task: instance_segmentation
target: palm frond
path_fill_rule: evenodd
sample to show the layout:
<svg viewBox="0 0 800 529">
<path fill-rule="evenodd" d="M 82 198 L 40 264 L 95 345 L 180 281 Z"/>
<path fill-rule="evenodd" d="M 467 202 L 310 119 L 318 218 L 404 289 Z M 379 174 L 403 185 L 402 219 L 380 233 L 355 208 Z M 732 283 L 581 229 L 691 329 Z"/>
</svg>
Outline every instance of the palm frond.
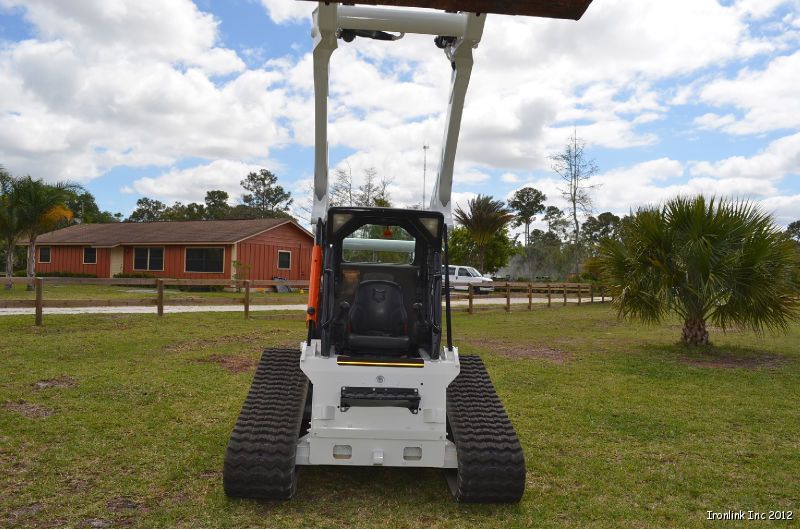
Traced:
<svg viewBox="0 0 800 529">
<path fill-rule="evenodd" d="M 626 226 L 618 243 L 606 241 L 599 247 L 607 278 L 617 296 L 615 302 L 621 315 L 650 322 L 659 321 L 671 311 L 686 319 L 708 320 L 724 329 L 733 326 L 749 328 L 757 332 L 786 329 L 788 322 L 798 317 L 798 308 L 791 295 L 796 289 L 792 271 L 796 268 L 797 253 L 793 244 L 774 224 L 773 219 L 756 205 L 745 201 L 728 201 L 716 198 L 680 196 L 657 208 L 641 208 Z"/>
</svg>

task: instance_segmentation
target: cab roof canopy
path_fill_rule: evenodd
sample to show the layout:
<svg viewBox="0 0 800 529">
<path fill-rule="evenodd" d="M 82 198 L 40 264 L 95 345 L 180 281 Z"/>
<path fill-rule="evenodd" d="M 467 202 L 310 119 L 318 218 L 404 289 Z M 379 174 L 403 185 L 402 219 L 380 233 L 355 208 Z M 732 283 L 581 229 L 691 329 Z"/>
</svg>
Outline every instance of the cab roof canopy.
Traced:
<svg viewBox="0 0 800 529">
<path fill-rule="evenodd" d="M 591 4 L 592 0 L 359 0 L 354 3 L 383 6 L 427 8 L 448 11 L 455 11 L 481 13 L 490 13 L 551 18 L 579 20 Z"/>
</svg>

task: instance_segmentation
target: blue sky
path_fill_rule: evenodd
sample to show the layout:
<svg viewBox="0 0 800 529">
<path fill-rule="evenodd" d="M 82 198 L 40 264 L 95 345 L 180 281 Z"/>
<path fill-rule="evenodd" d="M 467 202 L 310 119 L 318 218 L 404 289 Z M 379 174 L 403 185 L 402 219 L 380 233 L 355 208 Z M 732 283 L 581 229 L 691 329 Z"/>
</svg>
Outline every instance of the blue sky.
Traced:
<svg viewBox="0 0 800 529">
<path fill-rule="evenodd" d="M 681 193 L 701 192 L 758 201 L 783 224 L 800 218 L 800 2 L 796 0 L 639 0 L 596 0 L 580 23 L 497 16 L 488 19 L 466 106 L 454 188 L 457 203 L 483 192 L 503 199 L 527 184 L 543 190 L 552 204 L 564 206 L 547 157 L 560 150 L 574 126 L 601 170 L 593 181 L 594 210 L 622 212 Z M 308 201 L 313 152 L 310 15 L 315 3 L 292 0 L 88 0 L 80 3 L 51 0 L 0 0 L 0 163 L 15 174 L 79 181 L 97 196 L 101 208 L 129 213 L 139 197 L 148 196 L 167 202 L 201 200 L 207 189 L 226 189 L 235 200 L 241 192 L 237 182 L 250 170 L 269 167 L 295 195 L 299 217 Z M 391 192 L 396 205 L 413 205 L 422 201 L 423 144 L 429 144 L 428 196 L 435 172 L 449 81 L 449 65 L 428 38 L 407 37 L 395 43 L 357 42 L 340 46 L 331 65 L 331 167 L 349 167 L 357 181 L 367 167 L 392 180 Z"/>
</svg>

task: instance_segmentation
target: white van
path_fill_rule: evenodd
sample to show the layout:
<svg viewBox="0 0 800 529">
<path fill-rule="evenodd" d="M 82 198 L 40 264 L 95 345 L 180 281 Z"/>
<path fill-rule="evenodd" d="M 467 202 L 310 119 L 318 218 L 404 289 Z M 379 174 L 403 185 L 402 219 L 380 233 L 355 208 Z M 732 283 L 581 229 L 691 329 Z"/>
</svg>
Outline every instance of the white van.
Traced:
<svg viewBox="0 0 800 529">
<path fill-rule="evenodd" d="M 473 267 L 457 265 L 449 265 L 449 280 L 451 290 L 462 291 L 467 291 L 470 284 L 474 285 L 473 292 L 490 292 L 494 291 L 492 279 L 482 275 Z M 444 274 L 444 265 L 441 272 Z"/>
</svg>

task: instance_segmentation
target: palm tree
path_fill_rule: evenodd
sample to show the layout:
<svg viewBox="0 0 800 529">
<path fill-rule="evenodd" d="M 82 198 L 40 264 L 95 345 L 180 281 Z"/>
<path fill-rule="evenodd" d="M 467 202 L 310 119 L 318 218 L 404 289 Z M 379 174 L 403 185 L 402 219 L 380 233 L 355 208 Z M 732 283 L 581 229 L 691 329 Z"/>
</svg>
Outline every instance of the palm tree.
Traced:
<svg viewBox="0 0 800 529">
<path fill-rule="evenodd" d="M 507 209 L 502 201 L 493 200 L 491 196 L 478 195 L 476 198 L 468 201 L 468 212 L 457 207 L 454 213 L 454 217 L 463 227 L 467 229 L 475 243 L 479 254 L 480 269 L 483 274 L 485 269 L 486 248 L 491 239 L 504 229 L 514 219 L 514 215 Z"/>
<path fill-rule="evenodd" d="M 29 176 L 16 180 L 15 187 L 15 194 L 24 235 L 28 238 L 28 252 L 27 277 L 35 277 L 35 250 L 37 237 L 45 232 L 52 230 L 59 221 L 72 219 L 72 212 L 64 205 L 70 196 L 70 192 L 75 190 L 77 186 L 67 183 L 47 184 L 41 180 L 34 180 Z"/>
<path fill-rule="evenodd" d="M 22 227 L 19 216 L 19 210 L 15 196 L 15 185 L 17 181 L 0 166 L 0 241 L 5 252 L 5 275 L 10 279 L 13 275 L 15 250 L 22 235 Z M 9 280 L 5 285 L 5 289 L 11 289 L 12 285 Z"/>
<path fill-rule="evenodd" d="M 682 342 L 687 345 L 708 345 L 707 321 L 724 329 L 734 326 L 748 328 L 760 333 L 766 330 L 785 330 L 789 322 L 798 318 L 798 305 L 792 298 L 797 286 L 791 272 L 796 266 L 796 258 L 792 243 L 774 224 L 771 216 L 748 202 L 731 202 L 699 196 L 691 198 L 678 197 L 661 206 L 641 209 L 624 224 L 620 240 L 605 239 L 600 246 L 600 257 L 606 279 L 613 293 L 620 316 L 655 323 L 674 313 L 683 320 Z"/>
</svg>

